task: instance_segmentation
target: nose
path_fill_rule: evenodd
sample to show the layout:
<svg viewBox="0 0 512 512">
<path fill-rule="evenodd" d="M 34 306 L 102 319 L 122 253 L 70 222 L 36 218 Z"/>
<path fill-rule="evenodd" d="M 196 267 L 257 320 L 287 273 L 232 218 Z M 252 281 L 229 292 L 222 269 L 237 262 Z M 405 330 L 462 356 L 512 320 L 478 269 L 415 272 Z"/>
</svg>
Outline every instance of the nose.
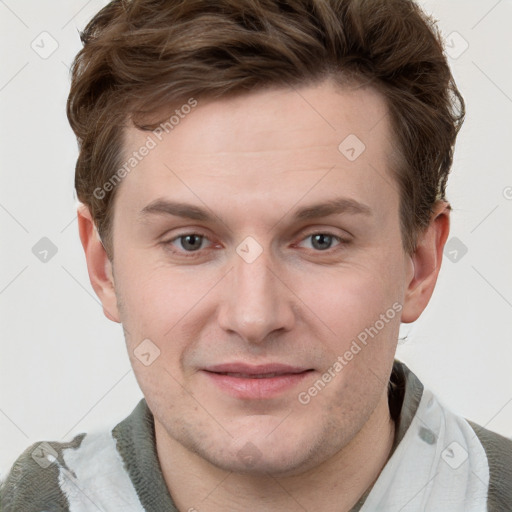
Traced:
<svg viewBox="0 0 512 512">
<path fill-rule="evenodd" d="M 245 258 L 235 251 L 233 257 L 233 268 L 226 277 L 227 281 L 225 285 L 225 298 L 219 310 L 218 320 L 221 328 L 237 335 L 248 343 L 255 344 L 262 344 L 279 331 L 285 332 L 291 330 L 294 322 L 293 293 L 290 289 L 281 266 L 275 264 L 270 254 L 269 250 L 265 249 L 253 262 L 250 258 Z"/>
</svg>

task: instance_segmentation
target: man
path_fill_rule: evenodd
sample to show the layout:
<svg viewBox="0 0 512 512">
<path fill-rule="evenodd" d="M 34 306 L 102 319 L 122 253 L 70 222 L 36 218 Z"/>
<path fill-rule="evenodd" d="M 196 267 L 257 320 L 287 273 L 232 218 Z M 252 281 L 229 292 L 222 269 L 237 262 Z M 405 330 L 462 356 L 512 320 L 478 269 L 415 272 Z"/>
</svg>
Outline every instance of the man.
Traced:
<svg viewBox="0 0 512 512">
<path fill-rule="evenodd" d="M 67 113 L 80 145 L 75 182 L 79 199 L 78 221 L 91 282 L 109 320 L 122 323 L 133 369 L 145 397 L 128 417 L 110 431 L 82 434 L 64 443 L 35 443 L 20 456 L 1 488 L 4 511 L 68 510 L 73 511 L 243 511 L 503 511 L 512 509 L 512 442 L 451 413 L 402 362 L 394 359 L 400 323 L 415 322 L 427 305 L 434 290 L 449 229 L 450 206 L 444 195 L 455 139 L 464 116 L 464 103 L 452 79 L 435 26 L 411 0 L 220 0 L 112 1 L 90 22 L 82 36 L 85 48 L 76 57 Z"/>
</svg>

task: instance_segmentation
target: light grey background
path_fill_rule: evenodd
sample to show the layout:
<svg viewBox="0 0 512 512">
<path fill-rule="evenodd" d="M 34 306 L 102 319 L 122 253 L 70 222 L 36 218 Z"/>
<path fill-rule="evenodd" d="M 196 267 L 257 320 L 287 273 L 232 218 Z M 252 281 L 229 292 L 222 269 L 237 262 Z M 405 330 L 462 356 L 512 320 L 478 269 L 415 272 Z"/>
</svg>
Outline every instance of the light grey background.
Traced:
<svg viewBox="0 0 512 512">
<path fill-rule="evenodd" d="M 0 479 L 23 449 L 37 440 L 67 440 L 77 433 L 113 425 L 130 413 L 142 395 L 131 370 L 120 326 L 107 320 L 90 285 L 77 229 L 73 180 L 77 144 L 65 116 L 65 102 L 69 86 L 68 68 L 80 45 L 77 31 L 107 2 L 98 0 L 46 1 L 24 0 L 0 0 L 0 24 L 2 63 L 0 70 L 1 161 L 0 218 L 2 238 L 0 277 L 1 344 L 0 353 Z M 456 80 L 467 102 L 467 120 L 460 135 L 448 195 L 453 211 L 450 242 L 434 297 L 420 320 L 402 330 L 409 337 L 396 354 L 455 412 L 512 438 L 512 177 L 510 159 L 512 102 L 511 41 L 512 0 L 428 0 L 420 3 L 437 18 L 446 37 Z M 31 250 L 45 236 L 57 247 L 57 253 L 42 263 Z"/>
</svg>

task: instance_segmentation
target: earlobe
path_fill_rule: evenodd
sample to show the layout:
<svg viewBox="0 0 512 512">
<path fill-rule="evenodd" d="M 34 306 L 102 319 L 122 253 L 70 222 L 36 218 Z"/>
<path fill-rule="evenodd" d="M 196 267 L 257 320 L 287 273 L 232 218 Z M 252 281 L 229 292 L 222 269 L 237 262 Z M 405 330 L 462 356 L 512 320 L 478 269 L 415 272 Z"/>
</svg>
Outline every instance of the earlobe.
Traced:
<svg viewBox="0 0 512 512">
<path fill-rule="evenodd" d="M 104 315 L 111 320 L 120 323 L 120 317 L 117 305 L 117 300 L 115 292 L 115 286 L 111 262 L 104 248 L 89 210 L 87 206 L 80 204 L 77 209 L 79 233 L 80 238 L 85 254 L 90 282 L 95 292 L 102 303 Z"/>
<path fill-rule="evenodd" d="M 441 201 L 436 204 L 429 225 L 421 235 L 414 253 L 409 257 L 411 261 L 411 271 L 408 277 L 407 287 L 405 291 L 404 304 L 401 321 L 406 324 L 417 320 L 428 304 L 433 293 L 442 262 L 443 250 L 449 233 L 450 223 L 450 205 L 445 201 Z"/>
</svg>

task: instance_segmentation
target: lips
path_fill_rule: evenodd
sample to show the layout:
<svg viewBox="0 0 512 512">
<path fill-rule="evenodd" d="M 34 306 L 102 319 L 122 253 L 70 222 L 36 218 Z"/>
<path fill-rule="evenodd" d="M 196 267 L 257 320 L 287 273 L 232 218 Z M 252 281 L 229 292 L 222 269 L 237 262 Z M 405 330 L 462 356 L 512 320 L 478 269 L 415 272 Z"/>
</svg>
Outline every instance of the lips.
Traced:
<svg viewBox="0 0 512 512">
<path fill-rule="evenodd" d="M 314 370 L 308 368 L 274 363 L 259 365 L 252 365 L 236 362 L 226 364 L 209 366 L 202 371 L 204 375 L 218 387 L 223 392 L 240 399 L 251 400 L 261 400 L 275 397 L 294 388 L 307 376 Z"/>
<path fill-rule="evenodd" d="M 223 372 L 215 372 L 213 373 L 217 373 L 221 375 L 225 375 L 233 377 L 242 378 L 250 378 L 257 379 L 268 378 L 272 378 L 278 376 L 284 375 L 287 373 L 274 373 L 252 374 L 243 373 Z"/>
</svg>

